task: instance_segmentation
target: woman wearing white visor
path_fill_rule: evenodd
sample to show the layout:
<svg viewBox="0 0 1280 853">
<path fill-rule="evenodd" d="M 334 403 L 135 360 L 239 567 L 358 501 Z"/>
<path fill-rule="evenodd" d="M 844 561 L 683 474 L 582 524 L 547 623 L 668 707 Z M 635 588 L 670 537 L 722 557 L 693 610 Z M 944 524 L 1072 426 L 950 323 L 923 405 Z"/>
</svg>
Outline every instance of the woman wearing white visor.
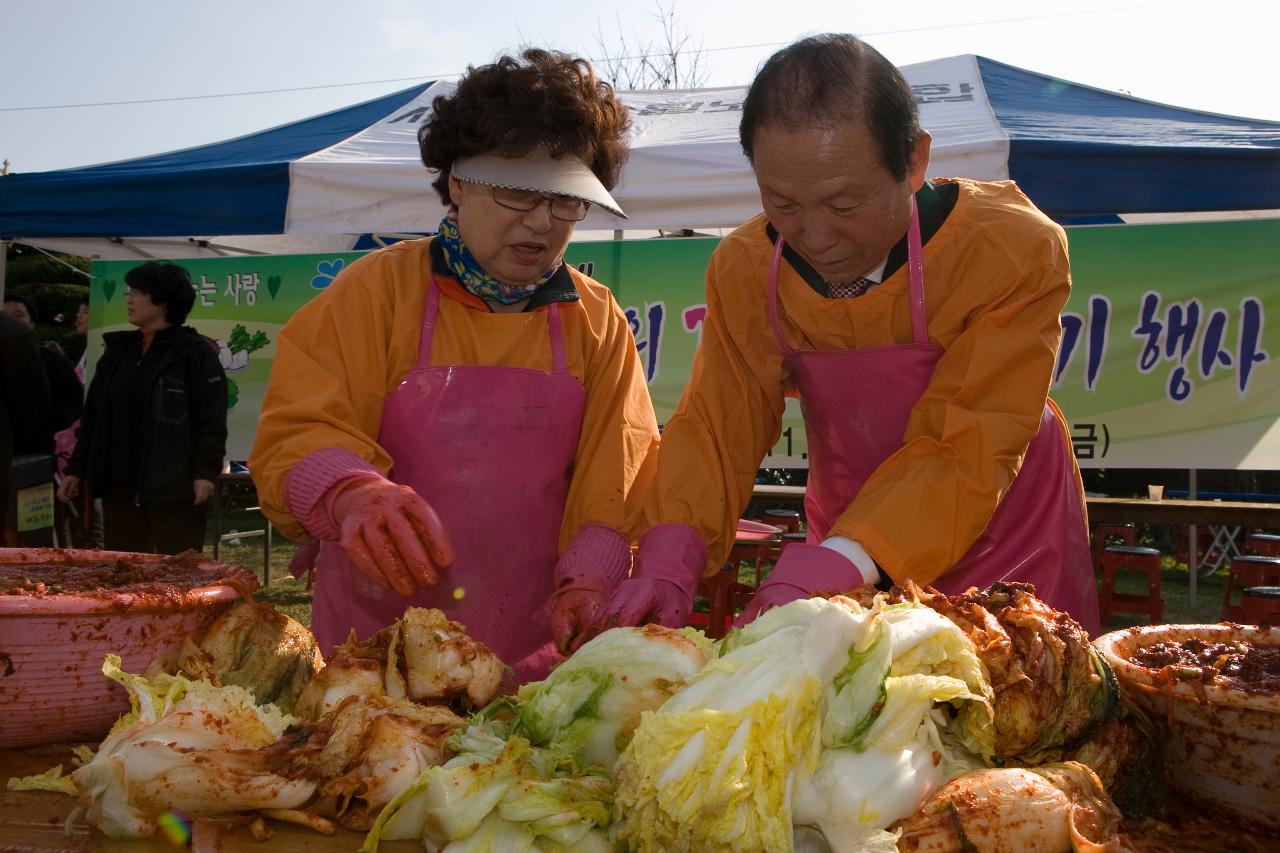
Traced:
<svg viewBox="0 0 1280 853">
<path fill-rule="evenodd" d="M 282 332 L 250 462 L 264 511 L 288 536 L 319 541 L 312 626 L 326 654 L 353 629 L 362 638 L 389 624 L 409 606 L 438 607 L 514 666 L 521 681 L 541 677 L 557 658 L 552 626 L 563 649 L 630 569 L 628 501 L 657 442 L 656 421 L 628 322 L 608 289 L 562 262 L 571 233 L 592 204 L 623 216 L 610 194 L 626 156 L 627 111 L 585 61 L 554 52 L 531 50 L 467 72 L 453 95 L 435 99 L 432 116 L 418 134 L 421 154 L 449 211 L 433 239 L 401 242 L 354 262 L 319 296 L 296 314 Z"/>
</svg>

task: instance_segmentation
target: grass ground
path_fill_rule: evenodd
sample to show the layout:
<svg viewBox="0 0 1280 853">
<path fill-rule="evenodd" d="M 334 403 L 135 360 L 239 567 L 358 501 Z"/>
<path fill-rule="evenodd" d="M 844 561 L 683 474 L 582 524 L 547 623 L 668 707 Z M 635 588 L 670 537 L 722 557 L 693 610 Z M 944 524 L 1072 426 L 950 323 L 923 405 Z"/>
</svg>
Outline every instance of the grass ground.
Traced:
<svg viewBox="0 0 1280 853">
<path fill-rule="evenodd" d="M 1165 602 L 1165 623 L 1212 623 L 1219 620 L 1226 577 L 1224 570 L 1199 580 L 1197 602 L 1193 607 L 1189 600 L 1189 576 L 1185 564 L 1176 564 L 1166 556 L 1161 577 L 1162 594 Z M 310 624 L 311 594 L 303 580 L 295 580 L 288 573 L 288 565 L 296 550 L 295 545 L 277 534 L 273 542 L 270 585 L 261 586 L 259 597 L 303 624 Z M 243 538 L 239 544 L 223 543 L 222 553 L 223 561 L 242 565 L 254 571 L 262 584 L 263 537 Z M 224 530 L 253 530 L 262 528 L 262 519 L 255 512 L 229 513 L 223 524 Z M 1124 573 L 1117 581 L 1117 592 L 1141 592 L 1145 590 L 1145 578 L 1135 573 Z M 1112 630 L 1146 623 L 1146 616 L 1114 613 L 1103 629 Z M 744 567 L 741 576 L 744 581 L 754 580 L 753 573 Z"/>
<path fill-rule="evenodd" d="M 256 574 L 260 585 L 258 597 L 306 626 L 310 624 L 311 592 L 306 587 L 305 578 L 297 581 L 289 575 L 288 567 L 297 549 L 296 545 L 275 532 L 270 560 L 271 576 L 269 584 L 264 584 L 263 559 L 263 537 L 257 536 L 240 538 L 239 543 L 223 542 L 221 550 L 222 561 L 243 566 Z M 255 512 L 231 512 L 223 519 L 223 530 L 229 534 L 232 530 L 247 531 L 263 529 L 263 518 Z M 211 523 L 205 542 L 211 543 L 215 534 Z M 212 545 L 207 545 L 205 551 L 210 554 Z"/>
<path fill-rule="evenodd" d="M 1166 557 L 1161 575 L 1161 591 L 1165 606 L 1164 623 L 1214 623 L 1220 620 L 1226 579 L 1226 571 L 1220 570 L 1207 578 L 1200 576 L 1197 585 L 1197 603 L 1193 606 L 1189 600 L 1189 574 L 1185 564 L 1175 564 L 1172 559 Z M 1137 573 L 1126 573 L 1117 578 L 1116 592 L 1145 592 L 1146 584 L 1145 577 Z M 1113 614 L 1103 629 L 1112 630 L 1148 623 L 1145 615 Z"/>
</svg>

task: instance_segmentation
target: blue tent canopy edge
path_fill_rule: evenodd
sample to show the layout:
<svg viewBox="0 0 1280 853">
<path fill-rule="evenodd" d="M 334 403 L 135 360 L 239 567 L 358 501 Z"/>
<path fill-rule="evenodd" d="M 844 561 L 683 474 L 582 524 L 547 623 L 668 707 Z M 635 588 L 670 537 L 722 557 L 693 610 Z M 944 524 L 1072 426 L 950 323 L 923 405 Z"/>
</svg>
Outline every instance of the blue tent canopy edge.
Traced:
<svg viewBox="0 0 1280 853">
<path fill-rule="evenodd" d="M 1280 123 L 1187 110 L 1076 84 L 977 56 L 982 79 L 999 124 L 1010 137 L 1009 171 L 1029 197 L 1041 208 L 1061 222 L 1120 213 L 1275 209 L 1280 203 Z"/>
<path fill-rule="evenodd" d="M 289 165 L 292 161 L 328 147 L 359 132 L 419 95 L 431 83 L 424 83 L 353 106 L 228 141 L 133 160 L 52 172 L 10 175 L 0 181 L 0 238 L 31 236 L 184 236 L 192 234 L 282 234 L 289 187 Z"/>
</svg>

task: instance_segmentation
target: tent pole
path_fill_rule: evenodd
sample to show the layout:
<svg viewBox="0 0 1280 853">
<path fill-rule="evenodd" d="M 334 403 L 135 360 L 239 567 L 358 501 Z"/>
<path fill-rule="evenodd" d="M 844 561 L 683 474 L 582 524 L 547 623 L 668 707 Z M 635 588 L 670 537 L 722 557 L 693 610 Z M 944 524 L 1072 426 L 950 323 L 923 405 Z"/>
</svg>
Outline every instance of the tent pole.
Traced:
<svg viewBox="0 0 1280 853">
<path fill-rule="evenodd" d="M 7 252 L 11 242 L 7 240 L 0 240 L 0 301 L 2 301 L 5 293 L 5 280 L 6 274 Z"/>
<path fill-rule="evenodd" d="M 1189 607 L 1195 607 L 1197 603 L 1197 586 L 1199 557 L 1198 552 L 1198 527 L 1193 522 L 1188 529 L 1189 587 Z M 1194 468 L 1189 470 L 1189 500 L 1197 500 L 1197 472 Z"/>
</svg>

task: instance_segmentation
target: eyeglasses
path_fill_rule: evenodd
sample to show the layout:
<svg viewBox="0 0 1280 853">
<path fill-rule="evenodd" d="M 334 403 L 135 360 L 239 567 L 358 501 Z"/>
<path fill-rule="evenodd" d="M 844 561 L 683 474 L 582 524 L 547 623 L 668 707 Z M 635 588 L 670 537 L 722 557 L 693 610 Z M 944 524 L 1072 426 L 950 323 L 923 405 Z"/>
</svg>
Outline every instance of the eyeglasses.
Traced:
<svg viewBox="0 0 1280 853">
<path fill-rule="evenodd" d="M 548 202 L 551 216 L 562 221 L 578 222 L 584 219 L 590 206 L 588 202 L 569 196 L 546 193 L 529 190 L 522 190 L 493 186 L 489 186 L 496 203 L 509 209 L 526 212 L 534 210 L 544 202 Z"/>
</svg>

